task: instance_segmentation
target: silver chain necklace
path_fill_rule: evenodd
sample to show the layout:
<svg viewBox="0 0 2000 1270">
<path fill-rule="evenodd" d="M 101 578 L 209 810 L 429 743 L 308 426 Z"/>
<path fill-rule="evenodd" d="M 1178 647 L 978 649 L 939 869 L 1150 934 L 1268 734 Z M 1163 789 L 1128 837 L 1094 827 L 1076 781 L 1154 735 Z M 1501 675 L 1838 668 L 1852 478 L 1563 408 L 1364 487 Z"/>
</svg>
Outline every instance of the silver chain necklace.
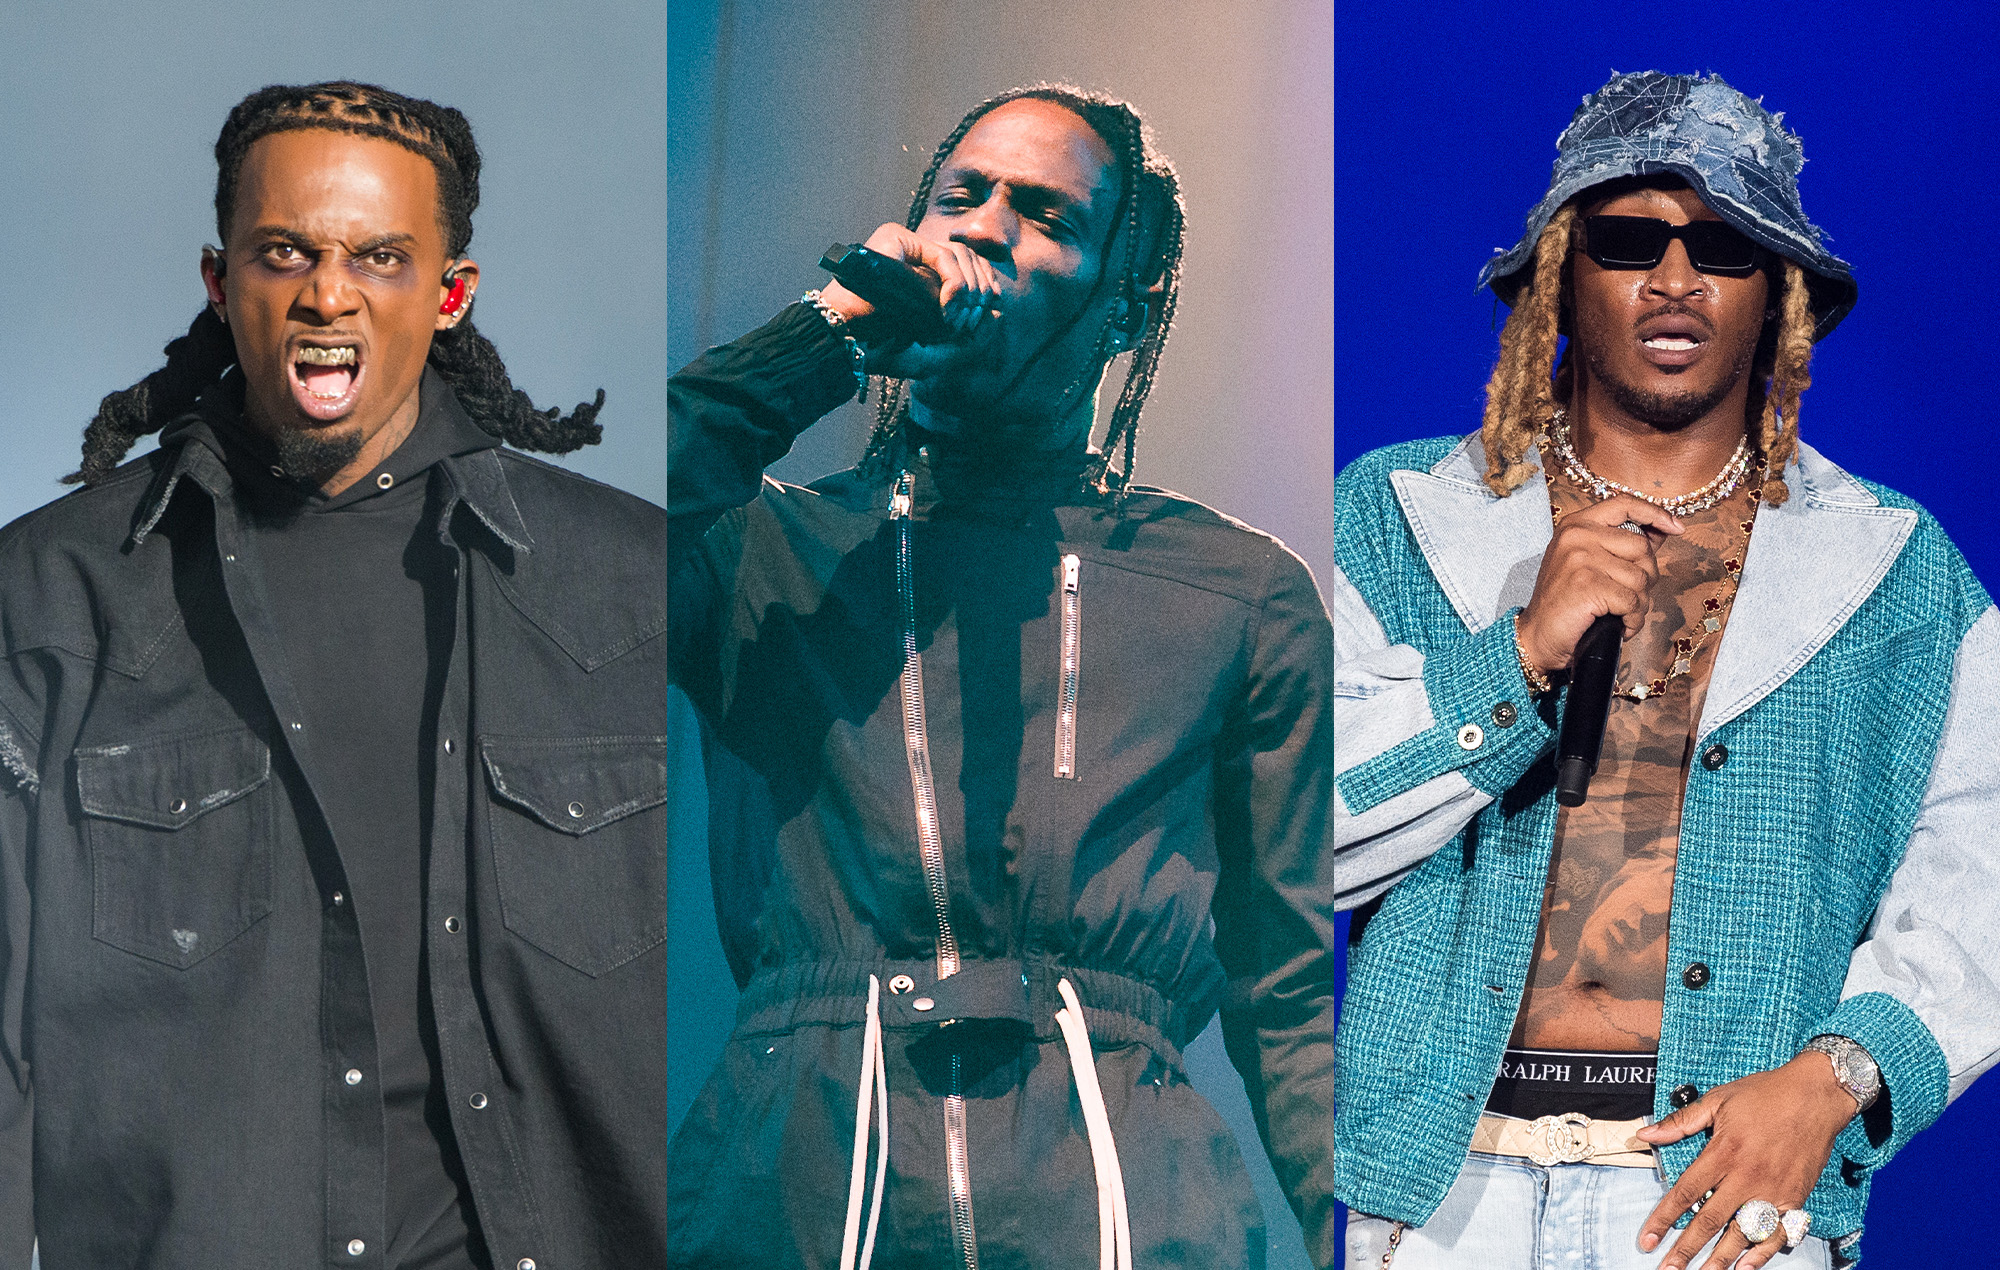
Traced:
<svg viewBox="0 0 2000 1270">
<path fill-rule="evenodd" d="M 1753 462 L 1746 435 L 1739 443 L 1731 457 L 1713 479 L 1698 489 L 1673 498 L 1661 498 L 1599 476 L 1586 466 L 1573 450 L 1569 421 L 1564 410 L 1556 410 L 1547 432 L 1551 449 L 1571 481 L 1600 501 L 1618 493 L 1629 495 L 1679 516 L 1691 515 L 1715 507 L 1737 489 Z"/>
</svg>

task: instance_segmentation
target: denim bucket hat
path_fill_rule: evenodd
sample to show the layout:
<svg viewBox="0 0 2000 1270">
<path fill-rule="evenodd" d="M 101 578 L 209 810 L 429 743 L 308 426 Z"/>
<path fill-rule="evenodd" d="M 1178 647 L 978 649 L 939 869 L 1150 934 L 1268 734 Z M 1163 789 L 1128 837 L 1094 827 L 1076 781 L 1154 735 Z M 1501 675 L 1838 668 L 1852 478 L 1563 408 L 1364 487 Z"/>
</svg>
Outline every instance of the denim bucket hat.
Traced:
<svg viewBox="0 0 2000 1270">
<path fill-rule="evenodd" d="M 1801 266 L 1806 272 L 1817 340 L 1830 332 L 1853 307 L 1858 292 L 1850 266 L 1825 248 L 1823 232 L 1804 217 L 1796 180 L 1805 160 L 1800 142 L 1781 120 L 1716 76 L 1688 76 L 1651 71 L 1613 76 L 1601 89 L 1585 98 L 1560 138 L 1549 190 L 1527 217 L 1525 234 L 1513 248 L 1495 256 L 1482 270 L 1478 281 L 1510 305 L 1531 277 L 1535 244 L 1554 213 L 1579 192 L 1622 177 L 1670 174 L 1686 180 L 1711 210 L 1752 240 Z"/>
</svg>

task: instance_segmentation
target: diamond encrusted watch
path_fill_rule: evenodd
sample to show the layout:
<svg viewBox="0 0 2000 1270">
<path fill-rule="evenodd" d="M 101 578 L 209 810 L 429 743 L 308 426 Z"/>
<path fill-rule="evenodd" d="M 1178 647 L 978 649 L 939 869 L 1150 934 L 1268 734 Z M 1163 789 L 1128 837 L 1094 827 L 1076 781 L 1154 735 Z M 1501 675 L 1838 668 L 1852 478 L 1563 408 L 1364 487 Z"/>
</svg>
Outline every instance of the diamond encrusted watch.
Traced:
<svg viewBox="0 0 2000 1270">
<path fill-rule="evenodd" d="M 1864 1047 L 1852 1039 L 1840 1035 L 1828 1034 L 1815 1037 L 1799 1052 L 1813 1051 L 1826 1054 L 1832 1064 L 1835 1079 L 1857 1102 L 1859 1111 L 1866 1111 L 1880 1094 L 1882 1085 L 1879 1067 Z"/>
</svg>

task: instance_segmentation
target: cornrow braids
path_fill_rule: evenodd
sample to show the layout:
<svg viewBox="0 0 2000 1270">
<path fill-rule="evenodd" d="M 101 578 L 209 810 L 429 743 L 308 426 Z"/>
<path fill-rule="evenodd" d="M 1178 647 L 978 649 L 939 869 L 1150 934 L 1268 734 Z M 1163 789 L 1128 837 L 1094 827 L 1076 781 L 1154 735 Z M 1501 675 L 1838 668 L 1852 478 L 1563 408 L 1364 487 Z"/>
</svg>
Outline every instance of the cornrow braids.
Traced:
<svg viewBox="0 0 2000 1270">
<path fill-rule="evenodd" d="M 937 146 L 912 198 L 904 226 L 914 231 L 925 217 L 939 170 L 979 120 L 1001 106 L 1020 100 L 1042 100 L 1062 107 L 1081 118 L 1111 149 L 1122 170 L 1120 201 L 1105 248 L 1121 228 L 1126 232 L 1122 272 L 1115 280 L 1121 305 L 1099 336 L 1093 359 L 1100 367 L 1118 353 L 1111 330 L 1145 301 L 1141 293 L 1159 288 L 1158 313 L 1150 316 L 1135 348 L 1103 442 L 1084 477 L 1095 489 L 1122 498 L 1134 471 L 1139 416 L 1152 386 L 1177 307 L 1185 232 L 1185 207 L 1177 172 L 1134 107 L 1107 94 L 1060 83 L 1038 83 L 1001 93 L 976 105 Z M 876 423 L 860 464 L 864 477 L 883 477 L 908 413 L 908 394 L 904 382 L 884 379 L 878 386 Z M 1043 343 L 1044 350 L 1068 331 L 1065 326 Z M 1122 468 L 1113 468 L 1113 456 L 1122 448 Z"/>
<path fill-rule="evenodd" d="M 437 175 L 440 225 L 450 259 L 460 258 L 471 243 L 482 161 L 467 118 L 455 109 L 367 84 L 341 81 L 299 86 L 269 86 L 252 93 L 231 110 L 214 147 L 218 170 L 215 201 L 218 234 L 225 244 L 234 215 L 242 166 L 254 142 L 281 132 L 316 129 L 371 137 L 399 145 L 429 160 Z M 237 362 L 233 340 L 226 326 L 205 305 L 186 335 L 166 345 L 167 364 L 133 387 L 106 395 L 85 431 L 82 464 L 63 483 L 94 484 L 106 478 L 140 438 L 155 432 L 192 410 L 201 394 Z M 604 400 L 604 391 L 566 416 L 555 410 L 538 411 L 526 394 L 513 387 L 496 348 L 472 327 L 469 310 L 455 327 L 434 334 L 427 364 L 447 381 L 475 424 L 517 448 L 560 454 L 600 441 L 603 429 L 595 420 Z"/>
<path fill-rule="evenodd" d="M 600 387 L 593 402 L 578 404 L 568 417 L 557 409 L 537 410 L 529 396 L 513 385 L 494 345 L 472 324 L 470 307 L 457 325 L 434 334 L 428 364 L 446 379 L 463 408 L 482 428 L 520 449 L 556 454 L 568 453 L 601 440 L 603 427 L 595 420 L 606 398 Z M 489 421 L 500 420 L 497 428 Z"/>
<path fill-rule="evenodd" d="M 183 415 L 193 408 L 202 391 L 217 380 L 237 360 L 229 328 L 205 305 L 185 333 L 165 346 L 166 364 L 130 388 L 107 394 L 85 429 L 80 470 L 62 478 L 64 484 L 95 484 L 109 476 L 139 438 L 159 430 L 166 421 Z"/>
<path fill-rule="evenodd" d="M 1498 496 L 1505 497 L 1533 475 L 1534 469 L 1523 457 L 1555 414 L 1551 369 L 1559 337 L 1564 274 L 1577 217 L 1574 203 L 1558 209 L 1536 242 L 1533 278 L 1518 296 L 1501 333 L 1501 354 L 1487 385 L 1487 398 L 1480 433 L 1487 460 L 1485 483 Z"/>
</svg>

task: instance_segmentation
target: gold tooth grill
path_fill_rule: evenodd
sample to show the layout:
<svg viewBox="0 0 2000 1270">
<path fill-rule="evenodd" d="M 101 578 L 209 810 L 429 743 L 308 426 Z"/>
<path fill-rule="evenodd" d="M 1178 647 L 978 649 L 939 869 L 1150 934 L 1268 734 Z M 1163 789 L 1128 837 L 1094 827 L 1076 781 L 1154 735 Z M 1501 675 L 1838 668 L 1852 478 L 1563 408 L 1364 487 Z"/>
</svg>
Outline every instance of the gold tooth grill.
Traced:
<svg viewBox="0 0 2000 1270">
<path fill-rule="evenodd" d="M 330 347 L 304 346 L 299 349 L 296 359 L 298 363 L 323 366 L 355 365 L 357 361 L 357 350 L 351 346 Z"/>
</svg>

